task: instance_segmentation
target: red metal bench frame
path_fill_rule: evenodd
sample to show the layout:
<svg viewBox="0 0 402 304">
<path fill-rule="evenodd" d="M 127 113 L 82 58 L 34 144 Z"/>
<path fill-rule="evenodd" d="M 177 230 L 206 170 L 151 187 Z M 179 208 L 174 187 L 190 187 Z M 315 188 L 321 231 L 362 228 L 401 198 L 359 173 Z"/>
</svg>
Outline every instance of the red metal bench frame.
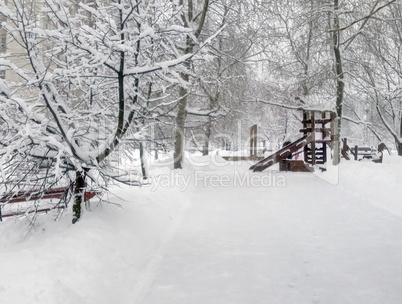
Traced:
<svg viewBox="0 0 402 304">
<path fill-rule="evenodd" d="M 43 191 L 39 190 L 35 190 L 14 192 L 10 192 L 4 195 L 0 199 L 0 203 L 4 203 L 11 204 L 41 199 L 45 199 L 62 198 L 66 193 L 70 187 L 59 187 L 57 188 L 47 189 Z M 33 213 L 40 213 L 44 212 L 46 213 L 52 210 L 59 209 L 65 209 L 66 206 L 62 205 L 56 205 L 58 206 L 45 208 L 23 211 L 7 213 L 2 215 L 0 210 L 0 222 L 2 218 L 21 215 Z M 84 202 L 85 202 L 99 194 L 94 191 L 84 191 Z"/>
</svg>

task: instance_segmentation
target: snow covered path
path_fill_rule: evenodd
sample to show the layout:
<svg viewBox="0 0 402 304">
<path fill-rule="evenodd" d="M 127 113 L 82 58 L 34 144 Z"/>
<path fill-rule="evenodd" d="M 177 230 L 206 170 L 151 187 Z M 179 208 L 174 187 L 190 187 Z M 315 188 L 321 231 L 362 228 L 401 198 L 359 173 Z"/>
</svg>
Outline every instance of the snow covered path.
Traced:
<svg viewBox="0 0 402 304">
<path fill-rule="evenodd" d="M 402 303 L 402 222 L 400 218 L 376 207 L 319 179 L 311 174 L 285 173 L 287 187 L 230 187 L 226 188 L 198 187 L 193 191 L 191 201 L 175 234 L 166 245 L 155 267 L 147 274 L 151 278 L 134 301 L 135 304 L 209 304 L 260 303 L 301 304 L 308 303 L 359 304 Z"/>
</svg>

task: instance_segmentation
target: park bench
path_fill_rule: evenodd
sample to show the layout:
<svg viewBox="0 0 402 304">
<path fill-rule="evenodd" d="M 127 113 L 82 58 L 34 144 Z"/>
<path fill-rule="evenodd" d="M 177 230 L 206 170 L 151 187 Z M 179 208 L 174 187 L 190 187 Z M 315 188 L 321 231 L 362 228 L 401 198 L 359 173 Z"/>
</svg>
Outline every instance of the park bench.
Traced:
<svg viewBox="0 0 402 304">
<path fill-rule="evenodd" d="M 25 208 L 25 210 L 21 210 L 13 211 L 3 214 L 2 213 L 2 209 L 5 205 L 12 204 L 16 204 L 33 201 L 52 199 L 60 199 L 67 195 L 70 190 L 70 187 L 59 187 L 45 190 L 33 189 L 35 190 L 9 192 L 3 195 L 0 199 L 0 221 L 2 221 L 2 218 L 16 216 L 33 213 L 46 213 L 52 210 L 58 210 L 67 208 L 65 204 L 57 204 L 53 206 L 47 207 L 42 207 Z M 94 191 L 84 191 L 84 203 L 93 197 L 98 193 Z"/>
</svg>

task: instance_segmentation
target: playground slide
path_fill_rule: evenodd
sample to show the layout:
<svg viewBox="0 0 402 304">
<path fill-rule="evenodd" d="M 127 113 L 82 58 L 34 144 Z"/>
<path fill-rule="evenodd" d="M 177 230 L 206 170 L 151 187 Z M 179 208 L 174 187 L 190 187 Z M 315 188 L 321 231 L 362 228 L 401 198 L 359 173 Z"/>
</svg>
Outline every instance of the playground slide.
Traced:
<svg viewBox="0 0 402 304">
<path fill-rule="evenodd" d="M 293 142 L 279 150 L 278 151 L 262 160 L 250 167 L 250 170 L 253 170 L 253 172 L 260 172 L 266 169 L 274 164 L 279 162 L 284 159 L 296 152 L 311 142 L 311 138 L 307 135 Z"/>
</svg>

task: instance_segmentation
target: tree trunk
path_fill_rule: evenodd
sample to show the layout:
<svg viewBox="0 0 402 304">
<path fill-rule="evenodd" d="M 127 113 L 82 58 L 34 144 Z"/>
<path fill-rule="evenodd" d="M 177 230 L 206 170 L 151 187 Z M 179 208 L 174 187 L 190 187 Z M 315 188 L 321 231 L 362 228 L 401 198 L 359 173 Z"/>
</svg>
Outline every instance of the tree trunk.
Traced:
<svg viewBox="0 0 402 304">
<path fill-rule="evenodd" d="M 185 129 L 185 124 L 187 113 L 186 106 L 187 108 L 187 92 L 186 88 L 180 87 L 179 93 L 181 98 L 179 104 L 178 111 L 176 119 L 175 144 L 174 157 L 174 169 L 182 169 L 185 135 L 184 137 Z M 183 74 L 182 77 L 184 81 L 188 82 L 189 78 L 189 74 Z"/>
<path fill-rule="evenodd" d="M 309 72 L 310 66 L 310 55 L 312 44 L 313 34 L 313 28 L 314 24 L 313 23 L 314 1 L 311 1 L 310 6 L 310 20 L 308 23 L 308 33 L 307 37 L 306 54 L 304 60 L 305 61 L 302 61 L 304 77 L 301 83 L 302 93 L 303 96 L 309 96 L 310 94 L 310 88 L 308 79 L 310 71 Z"/>
<path fill-rule="evenodd" d="M 186 106 L 187 108 L 187 101 L 188 91 L 185 87 L 180 87 L 179 94 L 180 99 L 176 121 L 175 141 L 174 156 L 174 169 L 182 169 L 183 157 L 184 150 L 185 130 L 185 123 L 187 115 Z M 194 33 L 194 37 L 198 38 L 199 37 L 204 26 L 209 5 L 209 0 L 204 0 L 203 7 L 198 17 L 199 17 L 199 22 L 196 30 Z M 187 0 L 187 13 L 182 15 L 182 19 L 186 27 L 190 27 L 191 23 L 195 22 L 194 15 L 194 9 L 192 0 Z M 186 47 L 183 54 L 192 54 L 194 47 L 194 41 L 188 36 L 186 40 Z M 187 84 L 190 78 L 188 73 L 182 73 L 181 77 Z M 187 62 L 184 66 L 190 71 L 190 64 Z M 179 3 L 180 5 L 184 5 L 185 0 L 180 0 Z"/>
<path fill-rule="evenodd" d="M 145 164 L 145 152 L 144 145 L 141 141 L 140 144 L 140 154 L 141 168 L 143 179 L 146 180 L 147 178 L 147 176 Z"/>
<path fill-rule="evenodd" d="M 208 121 L 206 127 L 205 133 L 205 137 L 204 142 L 202 154 L 203 156 L 207 156 L 209 153 L 209 146 L 212 129 L 212 118 L 210 117 L 209 116 Z"/>
<path fill-rule="evenodd" d="M 74 193 L 73 214 L 73 218 L 72 223 L 74 224 L 80 219 L 81 215 L 82 203 L 84 200 L 84 194 L 86 185 L 85 180 L 86 172 L 77 170 L 74 185 Z"/>
<path fill-rule="evenodd" d="M 398 141 L 396 143 L 398 154 L 400 156 L 402 156 L 402 142 Z M 401 115 L 400 126 L 400 131 L 399 136 L 401 139 L 402 135 L 402 117 Z"/>
<path fill-rule="evenodd" d="M 212 117 L 208 117 L 208 119 L 205 132 L 205 141 L 203 149 L 203 156 L 205 156 L 209 154 L 209 149 L 210 139 L 212 134 L 213 124 L 213 119 Z M 209 108 L 211 111 L 215 109 L 218 105 L 218 100 L 220 95 L 220 91 L 218 90 L 215 95 L 214 97 L 210 96 L 209 99 Z"/>
<path fill-rule="evenodd" d="M 340 144 L 339 142 L 341 134 L 341 125 L 342 113 L 344 94 L 344 75 L 343 71 L 342 58 L 340 48 L 340 39 L 341 31 L 339 30 L 340 26 L 338 11 L 339 11 L 339 0 L 334 0 L 334 14 L 333 25 L 334 29 L 333 34 L 333 46 L 335 62 L 336 84 L 336 105 L 337 123 L 338 123 L 337 127 L 338 131 L 334 139 L 335 143 L 334 148 L 335 157 L 334 155 L 334 165 L 338 165 L 340 160 Z"/>
<path fill-rule="evenodd" d="M 402 143 L 398 142 L 396 143 L 398 154 L 398 156 L 402 156 Z"/>
</svg>

